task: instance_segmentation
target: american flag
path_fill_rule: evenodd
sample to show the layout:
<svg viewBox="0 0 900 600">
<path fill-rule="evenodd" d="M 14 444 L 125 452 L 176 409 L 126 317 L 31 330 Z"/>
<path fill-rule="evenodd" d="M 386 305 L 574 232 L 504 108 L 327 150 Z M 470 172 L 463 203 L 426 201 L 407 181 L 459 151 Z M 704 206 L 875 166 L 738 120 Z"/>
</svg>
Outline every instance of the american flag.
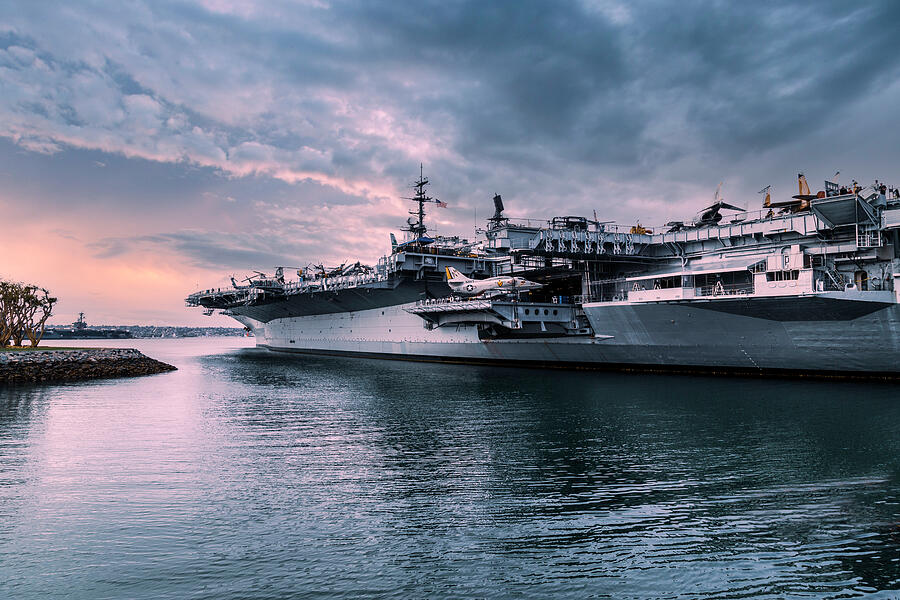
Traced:
<svg viewBox="0 0 900 600">
<path fill-rule="evenodd" d="M 437 207 L 443 208 L 447 208 L 447 203 L 443 202 L 439 200 L 436 200 Z"/>
</svg>

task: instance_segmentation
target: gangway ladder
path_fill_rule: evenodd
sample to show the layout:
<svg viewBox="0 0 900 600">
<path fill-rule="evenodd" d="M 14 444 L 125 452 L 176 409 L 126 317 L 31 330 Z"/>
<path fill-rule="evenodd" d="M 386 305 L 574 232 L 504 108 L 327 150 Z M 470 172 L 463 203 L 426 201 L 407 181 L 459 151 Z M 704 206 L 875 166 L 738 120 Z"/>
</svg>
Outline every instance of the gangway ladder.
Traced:
<svg viewBox="0 0 900 600">
<path fill-rule="evenodd" d="M 834 269 L 834 267 L 826 264 L 824 269 L 826 274 L 830 280 L 837 290 L 844 290 L 844 280 L 842 275 Z"/>
</svg>

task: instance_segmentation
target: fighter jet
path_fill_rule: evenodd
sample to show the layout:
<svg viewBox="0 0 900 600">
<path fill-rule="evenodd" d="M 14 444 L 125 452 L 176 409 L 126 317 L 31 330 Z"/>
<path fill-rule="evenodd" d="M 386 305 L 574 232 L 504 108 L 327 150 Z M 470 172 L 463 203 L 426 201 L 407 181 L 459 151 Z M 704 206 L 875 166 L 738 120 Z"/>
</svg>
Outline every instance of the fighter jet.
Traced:
<svg viewBox="0 0 900 600">
<path fill-rule="evenodd" d="M 701 228 L 707 226 L 715 226 L 722 220 L 723 216 L 719 213 L 723 209 L 745 212 L 744 208 L 732 205 L 723 201 L 720 195 L 722 184 L 721 182 L 717 188 L 714 198 L 714 203 L 700 211 L 694 218 L 690 228 Z M 678 227 L 679 223 L 673 222 L 668 225 L 677 231 L 684 227 Z"/>
<path fill-rule="evenodd" d="M 732 205 L 722 201 L 718 201 L 699 212 L 694 218 L 692 224 L 692 228 L 700 228 L 706 226 L 712 226 L 716 225 L 722 220 L 723 216 L 720 212 L 723 209 L 732 210 L 742 212 L 746 211 L 741 207 Z M 676 225 L 678 223 L 672 222 L 670 226 Z"/>
<path fill-rule="evenodd" d="M 518 277 L 508 277 L 500 276 L 482 280 L 468 278 L 453 267 L 446 267 L 447 282 L 453 293 L 469 296 L 477 296 L 483 294 L 492 294 L 536 290 L 544 285 Z"/>
</svg>

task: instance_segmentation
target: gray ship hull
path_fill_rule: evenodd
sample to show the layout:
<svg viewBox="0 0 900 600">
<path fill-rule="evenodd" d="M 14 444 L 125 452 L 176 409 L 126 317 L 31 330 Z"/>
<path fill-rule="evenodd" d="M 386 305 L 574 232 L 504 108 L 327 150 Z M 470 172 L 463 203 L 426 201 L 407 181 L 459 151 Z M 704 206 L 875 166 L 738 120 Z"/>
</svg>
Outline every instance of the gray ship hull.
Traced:
<svg viewBox="0 0 900 600">
<path fill-rule="evenodd" d="M 428 330 L 421 318 L 406 311 L 410 304 L 354 312 L 274 319 L 265 323 L 234 315 L 255 332 L 259 345 L 276 351 L 438 362 L 494 364 L 547 367 L 736 374 L 900 377 L 900 305 L 873 302 L 866 305 L 823 302 L 822 298 L 809 298 L 819 303 L 805 306 L 792 299 L 794 306 L 790 311 L 784 299 L 754 300 L 754 305 L 702 307 L 696 303 L 588 304 L 583 309 L 596 335 L 523 339 L 480 339 L 476 324 L 462 324 Z M 816 307 L 824 319 L 809 312 Z"/>
<path fill-rule="evenodd" d="M 737 208 L 718 201 L 690 223 L 674 221 L 663 227 L 624 226 L 574 216 L 556 217 L 540 224 L 506 218 L 499 195 L 482 242 L 427 236 L 424 217 L 426 179 L 421 174 L 414 187 L 418 209 L 406 228 L 407 238 L 372 267 L 354 263 L 327 270 L 321 265 L 291 281 L 280 266 L 272 277 L 259 272 L 244 285 L 198 291 L 187 298 L 187 305 L 224 311 L 253 330 L 261 346 L 284 352 L 348 355 L 423 361 L 512 364 L 547 367 L 855 377 L 900 376 L 900 199 L 888 199 L 880 187 L 843 189 L 832 181 L 813 195 L 803 175 L 798 176 L 800 195 L 773 204 L 768 192 L 762 211 L 742 211 L 727 218 L 718 211 Z"/>
<path fill-rule="evenodd" d="M 837 303 L 823 311 L 825 318 L 817 318 L 814 312 L 805 311 L 798 299 L 773 299 L 770 309 L 754 317 L 714 306 L 709 308 L 695 304 L 587 305 L 583 308 L 597 331 L 613 336 L 603 344 L 601 359 L 612 363 L 626 363 L 688 366 L 703 369 L 736 369 L 744 371 L 775 371 L 855 374 L 900 374 L 900 304 L 842 307 Z M 765 300 L 754 299 L 753 304 L 768 304 Z M 835 318 L 842 310 L 848 319 Z M 783 308 L 789 303 L 800 306 Z M 875 310 L 856 316 L 870 308 Z M 782 318 L 772 318 L 780 313 Z"/>
</svg>

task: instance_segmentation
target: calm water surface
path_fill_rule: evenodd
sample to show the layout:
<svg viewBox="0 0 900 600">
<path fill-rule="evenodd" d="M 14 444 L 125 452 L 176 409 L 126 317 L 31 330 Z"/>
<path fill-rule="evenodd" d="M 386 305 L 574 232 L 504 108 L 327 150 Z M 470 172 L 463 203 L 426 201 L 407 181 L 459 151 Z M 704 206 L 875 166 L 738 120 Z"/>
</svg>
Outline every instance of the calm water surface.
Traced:
<svg viewBox="0 0 900 600">
<path fill-rule="evenodd" d="M 313 357 L 287 357 L 246 347 L 253 340 L 216 338 L 185 340 L 136 340 L 73 343 L 132 346 L 179 367 L 177 372 L 141 378 L 36 387 L 0 388 L 0 598 L 410 598 L 414 597 L 827 598 L 900 597 L 900 386 L 888 385 L 646 376 L 451 366 Z"/>
</svg>

